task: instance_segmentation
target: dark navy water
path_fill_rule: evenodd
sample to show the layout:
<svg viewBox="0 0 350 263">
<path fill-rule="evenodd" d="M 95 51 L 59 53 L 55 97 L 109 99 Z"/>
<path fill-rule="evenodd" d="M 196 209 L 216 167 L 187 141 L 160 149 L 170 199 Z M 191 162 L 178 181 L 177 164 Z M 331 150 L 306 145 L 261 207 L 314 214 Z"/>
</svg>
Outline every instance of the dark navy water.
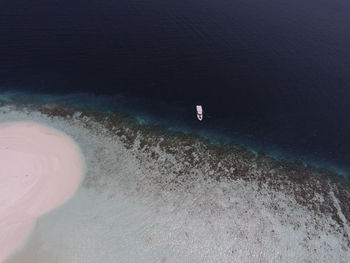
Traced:
<svg viewBox="0 0 350 263">
<path fill-rule="evenodd" d="M 276 152 L 344 169 L 350 169 L 350 3 L 345 0 L 299 0 L 295 1 L 277 0 L 150 0 L 146 1 L 126 0 L 111 1 L 107 0 L 30 0 L 1 0 L 0 5 L 0 90 L 5 91 L 21 91 L 41 93 L 66 94 L 78 93 L 76 100 L 66 97 L 72 103 L 95 103 L 113 110 L 121 110 L 124 106 L 138 115 L 138 119 L 164 123 L 173 129 L 193 130 L 209 136 L 219 135 L 239 140 L 257 150 Z M 193 107 L 199 103 L 203 105 L 205 114 L 203 123 L 197 122 Z"/>
</svg>

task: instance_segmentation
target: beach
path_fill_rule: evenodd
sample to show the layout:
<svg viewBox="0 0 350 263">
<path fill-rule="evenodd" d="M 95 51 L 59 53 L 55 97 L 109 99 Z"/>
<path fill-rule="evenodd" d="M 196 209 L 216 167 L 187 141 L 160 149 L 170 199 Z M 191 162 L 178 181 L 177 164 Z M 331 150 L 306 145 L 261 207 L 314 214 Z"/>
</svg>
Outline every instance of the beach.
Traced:
<svg viewBox="0 0 350 263">
<path fill-rule="evenodd" d="M 35 225 L 36 221 L 39 217 L 57 207 L 66 201 L 75 192 L 81 181 L 84 171 L 84 161 L 79 149 L 75 143 L 67 136 L 59 131 L 35 122 L 1 122 L 0 127 L 0 197 L 1 202 L 0 211 L 0 245 L 1 249 L 0 258 L 1 262 L 12 253 L 22 242 L 32 230 Z"/>
</svg>

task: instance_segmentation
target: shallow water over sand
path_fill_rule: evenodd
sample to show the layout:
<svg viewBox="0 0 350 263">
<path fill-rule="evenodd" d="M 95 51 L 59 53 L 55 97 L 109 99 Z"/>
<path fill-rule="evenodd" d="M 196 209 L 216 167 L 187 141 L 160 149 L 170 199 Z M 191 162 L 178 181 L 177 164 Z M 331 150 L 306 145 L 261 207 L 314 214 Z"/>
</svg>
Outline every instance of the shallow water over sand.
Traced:
<svg viewBox="0 0 350 263">
<path fill-rule="evenodd" d="M 309 260 L 313 262 L 347 262 L 350 258 L 349 228 L 350 216 L 348 204 L 350 199 L 350 186 L 342 178 L 328 172 L 295 164 L 289 164 L 274 160 L 264 155 L 255 155 L 238 146 L 220 147 L 191 135 L 165 133 L 146 126 L 140 126 L 128 118 L 96 112 L 85 113 L 58 107 L 18 107 L 4 106 L 0 108 L 0 121 L 24 119 L 46 123 L 65 132 L 78 142 L 87 161 L 87 174 L 80 188 L 71 200 L 58 209 L 40 218 L 33 232 L 26 243 L 8 262 L 95 262 L 101 259 L 105 262 L 300 262 Z"/>
</svg>

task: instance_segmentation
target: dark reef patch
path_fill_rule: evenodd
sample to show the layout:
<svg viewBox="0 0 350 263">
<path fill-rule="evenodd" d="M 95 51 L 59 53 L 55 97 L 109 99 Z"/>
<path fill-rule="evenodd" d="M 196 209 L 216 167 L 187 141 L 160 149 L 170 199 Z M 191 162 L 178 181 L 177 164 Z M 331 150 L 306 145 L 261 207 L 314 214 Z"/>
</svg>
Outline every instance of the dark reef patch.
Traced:
<svg viewBox="0 0 350 263">
<path fill-rule="evenodd" d="M 349 245 L 350 241 L 347 232 L 343 229 L 350 226 L 350 184 L 348 180 L 341 176 L 327 170 L 305 165 L 300 163 L 291 163 L 275 159 L 262 152 L 255 154 L 236 144 L 224 145 L 213 144 L 208 140 L 192 134 L 185 134 L 178 132 L 169 132 L 156 126 L 146 125 L 139 125 L 131 116 L 114 114 L 107 114 L 96 111 L 87 111 L 81 109 L 80 118 L 86 117 L 85 125 L 88 127 L 90 123 L 96 122 L 101 123 L 112 136 L 116 136 L 122 141 L 124 146 L 135 154 L 139 161 L 150 169 L 157 169 L 160 174 L 172 174 L 171 182 L 163 182 L 170 177 L 157 176 L 153 183 L 160 186 L 162 191 L 171 191 L 177 189 L 175 185 L 180 185 L 189 190 L 193 187 L 193 181 L 194 171 L 200 170 L 205 177 L 219 181 L 224 180 L 252 182 L 258 185 L 257 191 L 268 189 L 278 192 L 282 192 L 292 197 L 299 204 L 319 216 L 329 216 L 337 223 L 332 226 L 336 231 L 342 232 Z M 61 116 L 66 118 L 73 116 L 77 109 L 67 108 L 51 108 L 42 106 L 39 111 L 49 116 Z M 272 209 L 278 211 L 284 210 L 276 203 L 272 205 Z"/>
</svg>

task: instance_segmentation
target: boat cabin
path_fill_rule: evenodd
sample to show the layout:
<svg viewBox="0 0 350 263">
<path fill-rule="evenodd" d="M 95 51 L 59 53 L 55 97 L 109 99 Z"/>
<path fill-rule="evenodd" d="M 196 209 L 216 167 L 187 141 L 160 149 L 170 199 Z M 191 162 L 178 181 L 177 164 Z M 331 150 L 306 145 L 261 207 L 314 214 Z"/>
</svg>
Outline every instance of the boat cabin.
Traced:
<svg viewBox="0 0 350 263">
<path fill-rule="evenodd" d="M 201 121 L 203 118 L 203 110 L 201 105 L 197 105 L 196 108 L 198 121 L 199 119 Z"/>
</svg>

